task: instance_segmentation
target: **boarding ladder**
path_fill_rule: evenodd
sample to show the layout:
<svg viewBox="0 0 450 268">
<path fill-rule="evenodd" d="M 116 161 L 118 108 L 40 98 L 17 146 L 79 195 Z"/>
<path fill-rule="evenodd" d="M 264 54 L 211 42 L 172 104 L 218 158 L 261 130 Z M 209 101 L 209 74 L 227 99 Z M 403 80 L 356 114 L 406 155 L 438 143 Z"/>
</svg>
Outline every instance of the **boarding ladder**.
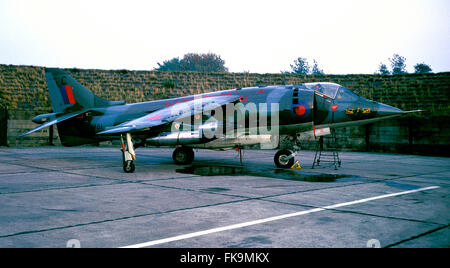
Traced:
<svg viewBox="0 0 450 268">
<path fill-rule="evenodd" d="M 334 165 L 336 171 L 341 165 L 341 161 L 339 157 L 339 148 L 334 128 L 332 129 L 330 135 L 326 136 L 320 136 L 317 144 L 316 149 L 314 160 L 312 167 L 313 169 L 317 166 L 325 167 Z M 324 165 L 323 163 L 329 163 Z"/>
</svg>

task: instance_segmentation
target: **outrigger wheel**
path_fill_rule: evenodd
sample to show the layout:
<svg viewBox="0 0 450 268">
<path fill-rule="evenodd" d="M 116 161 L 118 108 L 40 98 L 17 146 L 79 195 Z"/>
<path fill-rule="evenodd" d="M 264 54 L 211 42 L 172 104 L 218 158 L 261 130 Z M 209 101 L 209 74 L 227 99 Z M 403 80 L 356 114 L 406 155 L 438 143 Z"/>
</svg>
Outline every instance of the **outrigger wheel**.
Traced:
<svg viewBox="0 0 450 268">
<path fill-rule="evenodd" d="M 125 162 L 124 163 L 123 168 L 124 172 L 129 173 L 133 173 L 135 170 L 135 166 L 133 162 L 134 161 L 129 160 Z"/>
<path fill-rule="evenodd" d="M 277 167 L 282 168 L 289 168 L 293 166 L 294 162 L 294 157 L 288 158 L 293 152 L 289 150 L 285 149 L 281 150 L 280 150 L 275 154 L 274 159 L 274 161 Z"/>
<path fill-rule="evenodd" d="M 121 149 L 122 153 L 123 171 L 127 173 L 133 173 L 135 170 L 135 166 L 132 160 L 136 160 L 136 154 L 133 147 L 133 144 L 130 133 L 126 133 L 126 143 L 125 145 L 123 137 L 122 135 L 120 136 L 121 140 L 122 147 Z"/>
<path fill-rule="evenodd" d="M 172 157 L 175 163 L 175 164 L 182 165 L 191 164 L 194 159 L 194 152 L 192 148 L 186 147 L 179 147 L 174 150 Z"/>
</svg>

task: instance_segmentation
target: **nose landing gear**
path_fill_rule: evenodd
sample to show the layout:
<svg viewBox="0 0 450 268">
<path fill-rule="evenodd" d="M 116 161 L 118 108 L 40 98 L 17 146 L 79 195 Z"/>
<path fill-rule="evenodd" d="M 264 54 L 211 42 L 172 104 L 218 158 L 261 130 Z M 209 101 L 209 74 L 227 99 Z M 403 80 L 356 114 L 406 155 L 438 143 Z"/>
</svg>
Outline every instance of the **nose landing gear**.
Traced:
<svg viewBox="0 0 450 268">
<path fill-rule="evenodd" d="M 295 157 L 298 153 L 300 150 L 300 144 L 299 135 L 295 135 L 297 136 L 290 136 L 289 138 L 294 142 L 293 146 L 293 150 L 284 149 L 280 150 L 275 154 L 274 159 L 275 165 L 279 168 L 290 168 L 294 165 Z"/>
<path fill-rule="evenodd" d="M 294 162 L 294 156 L 291 156 L 295 153 L 293 151 L 285 149 L 281 150 L 280 150 L 275 154 L 274 159 L 274 161 L 277 167 L 282 168 L 289 168 L 293 166 Z"/>
</svg>

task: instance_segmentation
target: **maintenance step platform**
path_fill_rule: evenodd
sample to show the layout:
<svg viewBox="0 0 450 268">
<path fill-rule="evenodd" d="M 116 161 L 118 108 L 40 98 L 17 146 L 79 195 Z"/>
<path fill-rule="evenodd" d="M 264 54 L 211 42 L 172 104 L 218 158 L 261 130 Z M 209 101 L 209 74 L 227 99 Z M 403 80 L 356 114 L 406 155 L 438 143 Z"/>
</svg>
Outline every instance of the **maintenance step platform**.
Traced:
<svg viewBox="0 0 450 268">
<path fill-rule="evenodd" d="M 333 166 L 321 166 L 311 169 L 315 151 L 302 151 L 295 159 L 298 163 L 294 169 L 277 169 L 273 162 L 275 150 L 246 150 L 242 151 L 243 165 L 240 164 L 239 151 L 196 150 L 193 164 L 183 166 L 175 165 L 172 160 L 173 149 L 161 148 L 141 148 L 137 150 L 136 171 L 131 174 L 123 173 L 120 148 L 102 147 L 58 147 L 12 148 L 0 147 L 0 247 L 184 247 L 193 248 L 222 247 L 226 248 L 267 247 L 450 247 L 450 158 L 373 153 L 340 152 L 341 165 L 336 171 Z"/>
</svg>

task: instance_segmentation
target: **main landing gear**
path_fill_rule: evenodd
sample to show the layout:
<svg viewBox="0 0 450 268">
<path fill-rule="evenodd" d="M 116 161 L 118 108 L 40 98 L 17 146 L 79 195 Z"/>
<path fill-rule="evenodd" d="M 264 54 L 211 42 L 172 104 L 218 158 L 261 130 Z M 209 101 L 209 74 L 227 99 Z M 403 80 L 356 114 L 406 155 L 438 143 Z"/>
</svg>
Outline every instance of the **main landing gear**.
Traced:
<svg viewBox="0 0 450 268">
<path fill-rule="evenodd" d="M 192 148 L 188 147 L 177 147 L 174 151 L 172 155 L 173 160 L 175 164 L 182 165 L 186 165 L 192 163 L 192 162 L 194 159 L 194 152 Z"/>
<path fill-rule="evenodd" d="M 291 141 L 294 141 L 293 148 L 293 150 L 284 149 L 280 150 L 275 154 L 274 159 L 275 165 L 279 168 L 290 168 L 294 165 L 295 157 L 298 153 L 300 150 L 300 144 L 299 135 L 295 136 L 291 136 L 289 137 Z"/>
</svg>

